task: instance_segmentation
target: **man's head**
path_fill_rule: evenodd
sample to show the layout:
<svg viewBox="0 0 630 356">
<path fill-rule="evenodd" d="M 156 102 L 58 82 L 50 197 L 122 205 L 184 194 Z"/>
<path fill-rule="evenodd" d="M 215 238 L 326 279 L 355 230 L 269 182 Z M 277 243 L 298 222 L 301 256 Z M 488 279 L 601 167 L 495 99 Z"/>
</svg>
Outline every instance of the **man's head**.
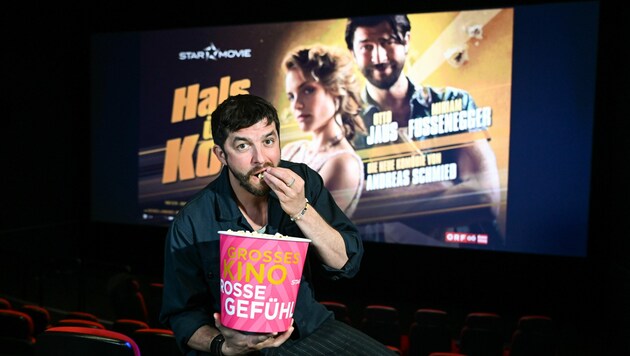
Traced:
<svg viewBox="0 0 630 356">
<path fill-rule="evenodd" d="M 264 120 L 269 124 L 273 124 L 279 133 L 280 128 L 280 124 L 277 112 L 274 106 L 264 99 L 248 93 L 229 97 L 216 108 L 211 115 L 211 126 L 213 139 L 215 144 L 223 147 L 226 139 L 230 133 L 253 125 L 259 121 Z"/>
<path fill-rule="evenodd" d="M 352 51 L 355 60 L 365 78 L 374 86 L 381 89 L 387 89 L 397 81 L 403 70 L 409 43 L 411 26 L 407 15 L 389 15 L 387 16 L 353 17 L 348 19 L 346 27 L 345 38 L 348 49 Z"/>
<path fill-rule="evenodd" d="M 232 175 L 245 190 L 257 196 L 262 196 L 268 193 L 269 187 L 257 176 L 266 167 L 279 165 L 280 155 L 279 120 L 276 109 L 267 101 L 257 96 L 248 94 L 229 97 L 217 107 L 211 116 L 212 133 L 215 144 L 213 151 L 219 159 L 230 171 Z"/>
</svg>

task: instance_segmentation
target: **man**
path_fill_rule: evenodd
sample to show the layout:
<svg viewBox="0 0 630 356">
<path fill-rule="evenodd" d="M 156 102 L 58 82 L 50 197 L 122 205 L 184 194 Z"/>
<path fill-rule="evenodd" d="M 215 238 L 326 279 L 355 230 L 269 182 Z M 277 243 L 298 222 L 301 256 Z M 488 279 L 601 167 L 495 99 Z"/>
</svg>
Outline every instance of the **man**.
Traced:
<svg viewBox="0 0 630 356">
<path fill-rule="evenodd" d="M 188 356 L 208 352 L 214 355 L 240 355 L 259 351 L 264 355 L 378 355 L 393 354 L 390 350 L 361 332 L 335 320 L 332 313 L 315 300 L 308 276 L 311 272 L 309 262 L 317 261 L 317 269 L 331 279 L 350 278 L 357 274 L 363 254 L 363 246 L 355 226 L 338 207 L 318 174 L 306 165 L 282 161 L 280 155 L 279 120 L 275 108 L 263 99 L 253 95 L 238 95 L 226 99 L 212 114 L 212 132 L 215 143 L 213 151 L 224 166 L 219 176 L 190 200 L 180 211 L 169 229 L 165 252 L 164 291 L 161 321 L 173 330 L 181 348 Z M 309 257 L 305 265 L 293 316 L 294 324 L 284 333 L 247 333 L 222 326 L 220 322 L 220 282 L 219 239 L 218 230 L 241 230 L 310 238 Z"/>
<path fill-rule="evenodd" d="M 459 107 L 460 112 L 479 114 L 475 102 L 466 91 L 449 87 L 441 89 L 414 84 L 403 72 L 411 38 L 411 25 L 407 15 L 394 15 L 348 18 L 345 35 L 346 43 L 367 83 L 362 96 L 366 105 L 362 115 L 369 132 L 367 136 L 359 136 L 355 142 L 357 149 L 399 144 L 399 155 L 419 153 L 414 142 L 432 138 L 450 136 L 453 132 L 448 132 L 419 136 L 420 119 L 433 116 L 432 105 L 438 103 L 451 103 Z M 442 242 L 450 231 L 471 232 L 490 234 L 490 246 L 503 243 L 494 222 L 498 214 L 500 199 L 500 183 L 495 156 L 486 137 L 476 138 L 461 142 L 453 141 L 449 144 L 454 148 L 431 147 L 438 152 L 445 176 L 453 178 L 422 182 L 422 176 L 413 177 L 422 184 L 400 184 L 398 196 L 413 196 L 419 203 L 409 203 L 406 212 L 400 207 L 399 216 L 429 211 L 447 210 L 464 206 L 481 207 L 462 214 L 451 214 L 445 222 L 438 222 L 434 219 L 422 221 L 414 217 L 400 220 L 402 224 L 414 230 L 392 231 L 382 227 L 367 226 L 370 233 L 378 235 L 376 239 L 400 239 L 402 235 L 406 240 L 397 241 L 414 243 L 413 239 L 424 239 L 427 245 L 432 238 Z M 482 132 L 483 127 L 465 129 L 456 133 Z"/>
</svg>

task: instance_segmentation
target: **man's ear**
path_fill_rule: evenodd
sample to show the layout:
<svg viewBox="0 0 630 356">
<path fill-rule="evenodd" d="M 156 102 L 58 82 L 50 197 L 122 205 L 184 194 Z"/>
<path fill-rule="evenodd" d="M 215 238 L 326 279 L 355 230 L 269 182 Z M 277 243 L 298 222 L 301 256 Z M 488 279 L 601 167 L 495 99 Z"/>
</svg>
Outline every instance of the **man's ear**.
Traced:
<svg viewBox="0 0 630 356">
<path fill-rule="evenodd" d="M 403 43 L 405 47 L 405 54 L 407 54 L 409 50 L 411 38 L 411 32 L 409 31 L 407 32 L 406 32 L 403 39 Z"/>
<path fill-rule="evenodd" d="M 218 145 L 214 145 L 213 148 L 212 147 L 214 153 L 223 165 L 226 165 L 225 153 L 222 148 Z"/>
</svg>

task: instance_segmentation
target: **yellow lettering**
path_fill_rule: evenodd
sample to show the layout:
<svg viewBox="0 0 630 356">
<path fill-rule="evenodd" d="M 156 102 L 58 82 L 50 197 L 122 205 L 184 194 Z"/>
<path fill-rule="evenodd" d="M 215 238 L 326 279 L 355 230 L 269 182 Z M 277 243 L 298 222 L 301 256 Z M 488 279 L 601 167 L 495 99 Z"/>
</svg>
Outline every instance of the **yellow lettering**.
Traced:
<svg viewBox="0 0 630 356">
<path fill-rule="evenodd" d="M 367 173 L 369 174 L 378 172 L 378 162 L 371 162 L 367 164 Z"/>
<path fill-rule="evenodd" d="M 197 150 L 196 170 L 195 171 L 197 177 L 205 177 L 217 174 L 220 172 L 222 166 L 220 161 L 212 155 L 212 148 L 214 145 L 214 141 L 205 141 L 200 143 Z"/>
<path fill-rule="evenodd" d="M 197 114 L 200 116 L 209 116 L 216 108 L 218 105 L 219 88 L 215 87 L 204 88 L 199 94 L 200 101 L 197 110 Z"/>
<path fill-rule="evenodd" d="M 230 86 L 230 95 L 233 96 L 241 94 L 247 94 L 249 93 L 247 89 L 251 88 L 251 81 L 248 79 L 244 79 L 236 81 Z"/>
<path fill-rule="evenodd" d="M 200 134 L 195 134 L 184 137 L 183 139 L 179 138 L 167 140 L 164 165 L 162 180 L 162 184 L 171 183 L 177 181 L 178 173 L 181 180 L 187 180 L 195 178 L 193 158 L 193 154 Z"/>
<path fill-rule="evenodd" d="M 441 164 L 442 162 L 442 157 L 441 153 L 437 152 L 439 153 L 432 153 L 427 155 L 427 160 L 429 164 L 430 165 Z"/>
<path fill-rule="evenodd" d="M 186 120 L 194 119 L 197 117 L 205 117 L 211 115 L 218 105 L 230 96 L 242 94 L 247 94 L 248 90 L 251 86 L 251 80 L 247 79 L 237 80 L 230 84 L 231 80 L 230 76 L 220 77 L 219 86 L 208 87 L 200 90 L 200 84 L 193 84 L 188 86 L 175 89 L 171 119 L 171 123 L 177 123 Z"/>
<path fill-rule="evenodd" d="M 392 112 L 390 111 L 386 111 L 382 112 L 374 113 L 373 118 L 373 125 L 379 125 L 386 124 L 392 122 Z"/>
<path fill-rule="evenodd" d="M 391 159 L 391 160 L 380 161 L 379 164 L 379 172 L 384 172 L 391 171 L 395 169 L 395 160 Z"/>
<path fill-rule="evenodd" d="M 175 123 L 195 118 L 196 114 L 197 100 L 199 92 L 199 84 L 194 84 L 187 87 L 177 88 L 174 94 L 173 106 L 171 119 L 171 123 Z"/>
</svg>

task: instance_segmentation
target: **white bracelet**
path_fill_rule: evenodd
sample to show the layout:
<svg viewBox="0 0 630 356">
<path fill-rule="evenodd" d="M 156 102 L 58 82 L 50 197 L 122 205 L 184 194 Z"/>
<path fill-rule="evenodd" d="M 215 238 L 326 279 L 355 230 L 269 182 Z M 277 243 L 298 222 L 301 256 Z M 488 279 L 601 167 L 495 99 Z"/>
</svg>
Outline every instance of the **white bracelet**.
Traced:
<svg viewBox="0 0 630 356">
<path fill-rule="evenodd" d="M 297 214 L 294 216 L 290 217 L 290 220 L 294 222 L 295 221 L 300 220 L 305 214 L 307 210 L 309 203 L 308 199 L 306 199 L 305 205 L 303 209 Z"/>
</svg>

